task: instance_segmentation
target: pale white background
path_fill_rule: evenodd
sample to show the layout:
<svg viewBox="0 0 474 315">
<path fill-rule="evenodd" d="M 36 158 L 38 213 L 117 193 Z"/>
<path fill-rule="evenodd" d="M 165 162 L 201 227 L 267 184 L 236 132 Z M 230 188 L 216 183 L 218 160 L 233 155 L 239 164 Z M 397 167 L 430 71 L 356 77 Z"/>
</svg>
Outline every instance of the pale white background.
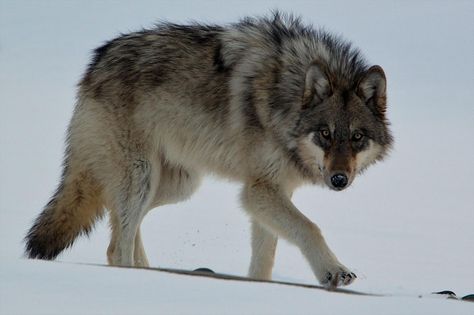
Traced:
<svg viewBox="0 0 474 315">
<path fill-rule="evenodd" d="M 398 294 L 408 296 L 449 289 L 462 296 L 474 292 L 474 144 L 474 2 L 470 1 L 162 1 L 0 1 L 0 314 L 59 313 L 172 313 L 293 313 L 310 314 L 322 308 L 321 313 L 345 313 L 352 310 L 361 313 L 469 313 L 473 304 L 431 299 L 351 297 L 270 285 L 240 284 L 156 274 L 142 271 L 129 271 L 23 260 L 22 237 L 55 189 L 60 175 L 65 133 L 74 106 L 76 85 L 90 58 L 92 49 L 119 34 L 151 26 L 159 19 L 182 23 L 194 20 L 211 23 L 229 23 L 247 15 L 265 14 L 276 8 L 301 15 L 305 21 L 343 35 L 361 49 L 370 61 L 383 67 L 388 77 L 389 112 L 396 143 L 390 158 L 359 177 L 348 191 L 337 193 L 317 187 L 306 187 L 295 194 L 294 203 L 308 216 L 319 224 L 330 245 L 343 263 L 354 268 L 360 277 L 351 289 Z M 146 218 L 143 225 L 144 242 L 152 265 L 191 269 L 204 266 L 222 272 L 245 275 L 250 256 L 248 219 L 238 207 L 238 185 L 210 177 L 191 201 L 154 210 Z M 109 230 L 105 219 L 88 239 L 80 239 L 73 248 L 59 257 L 59 261 L 104 263 Z M 302 256 L 296 248 L 283 241 L 279 243 L 274 278 L 313 283 L 314 278 Z"/>
</svg>

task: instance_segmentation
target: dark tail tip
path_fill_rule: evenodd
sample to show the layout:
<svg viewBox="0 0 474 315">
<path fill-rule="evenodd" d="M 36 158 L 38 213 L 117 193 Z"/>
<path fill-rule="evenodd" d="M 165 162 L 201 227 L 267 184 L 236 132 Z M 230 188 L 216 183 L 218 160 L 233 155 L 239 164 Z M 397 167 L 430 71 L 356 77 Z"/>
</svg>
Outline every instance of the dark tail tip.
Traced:
<svg viewBox="0 0 474 315">
<path fill-rule="evenodd" d="M 41 217 L 40 217 L 27 234 L 25 238 L 25 253 L 28 258 L 33 259 L 39 259 L 52 260 L 56 258 L 68 245 L 61 244 L 59 235 L 55 235 L 54 231 L 48 231 L 43 228 L 38 222 Z"/>
<path fill-rule="evenodd" d="M 25 256 L 34 259 L 43 259 L 50 260 L 54 259 L 64 250 L 72 246 L 75 239 L 81 235 L 88 235 L 92 228 L 94 223 L 103 213 L 103 209 L 100 197 L 100 191 L 94 179 L 85 173 L 70 180 L 66 186 L 66 180 L 64 179 L 51 199 L 37 218 L 25 237 Z"/>
</svg>

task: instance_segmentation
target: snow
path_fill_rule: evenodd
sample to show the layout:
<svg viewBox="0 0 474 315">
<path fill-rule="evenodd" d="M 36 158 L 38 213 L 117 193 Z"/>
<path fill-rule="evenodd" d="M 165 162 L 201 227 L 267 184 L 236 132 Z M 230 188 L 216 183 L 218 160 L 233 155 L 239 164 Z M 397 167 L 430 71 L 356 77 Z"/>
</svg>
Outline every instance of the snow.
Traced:
<svg viewBox="0 0 474 315">
<path fill-rule="evenodd" d="M 429 297 L 432 291 L 451 290 L 462 296 L 474 292 L 474 184 L 473 108 L 474 90 L 474 5 L 473 1 L 433 2 L 382 2 L 228 1 L 225 6 L 219 1 L 180 2 L 170 1 L 97 2 L 51 1 L 36 2 L 2 0 L 0 4 L 0 237 L 0 314 L 310 314 L 318 312 L 325 314 L 472 314 L 474 304 Z M 221 23 L 232 22 L 245 15 L 267 13 L 273 7 L 303 15 L 304 20 L 342 34 L 360 47 L 370 61 L 382 65 L 388 77 L 389 112 L 396 143 L 390 159 L 368 170 L 346 191 L 338 193 L 316 187 L 305 187 L 295 194 L 294 203 L 320 226 L 329 244 L 343 263 L 353 268 L 359 277 L 350 289 L 395 295 L 391 297 L 360 297 L 271 284 L 245 283 L 175 275 L 150 271 L 107 268 L 72 263 L 104 263 L 108 237 L 107 220 L 100 222 L 89 239 L 84 238 L 58 259 L 63 263 L 25 260 L 22 256 L 22 237 L 54 190 L 60 175 L 64 135 L 74 104 L 75 86 L 90 57 L 91 49 L 118 34 L 150 25 L 159 18 L 183 23 L 192 20 Z M 250 255 L 248 220 L 237 202 L 239 185 L 210 177 L 190 201 L 154 210 L 146 218 L 142 226 L 144 242 L 152 266 L 192 269 L 203 267 L 226 273 L 246 275 Z M 316 281 L 298 249 L 280 240 L 274 271 L 275 279 L 312 283 Z"/>
<path fill-rule="evenodd" d="M 429 310 L 431 314 L 466 314 L 473 309 L 471 303 L 442 299 L 407 297 L 378 297 L 356 296 L 299 288 L 287 287 L 280 285 L 238 282 L 176 275 L 143 270 L 135 270 L 31 261 L 16 262 L 13 268 L 22 272 L 1 273 L 3 286 L 9 286 L 9 291 L 2 290 L 2 297 L 7 294 L 5 314 L 91 314 L 312 314 L 319 310 L 325 314 L 343 314 L 350 310 L 355 314 L 422 314 Z"/>
</svg>

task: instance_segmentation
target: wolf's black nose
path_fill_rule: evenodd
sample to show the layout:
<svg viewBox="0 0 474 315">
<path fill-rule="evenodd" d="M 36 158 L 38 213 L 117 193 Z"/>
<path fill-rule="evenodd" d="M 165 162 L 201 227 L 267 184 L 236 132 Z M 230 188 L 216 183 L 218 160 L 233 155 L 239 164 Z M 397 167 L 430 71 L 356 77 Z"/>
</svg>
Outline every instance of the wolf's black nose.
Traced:
<svg viewBox="0 0 474 315">
<path fill-rule="evenodd" d="M 331 181 L 332 185 L 336 188 L 343 188 L 347 185 L 348 181 L 348 179 L 346 175 L 342 174 L 336 174 L 331 177 Z"/>
</svg>

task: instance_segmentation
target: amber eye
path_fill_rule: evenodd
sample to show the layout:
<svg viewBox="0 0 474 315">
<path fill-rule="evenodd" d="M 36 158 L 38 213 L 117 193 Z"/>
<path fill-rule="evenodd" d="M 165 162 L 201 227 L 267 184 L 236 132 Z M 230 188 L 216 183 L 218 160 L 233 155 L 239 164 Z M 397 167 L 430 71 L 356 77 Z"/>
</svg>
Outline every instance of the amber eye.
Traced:
<svg viewBox="0 0 474 315">
<path fill-rule="evenodd" d="M 353 137 L 353 141 L 360 141 L 363 137 L 363 135 L 361 133 L 357 132 L 355 134 L 354 132 L 352 139 Z"/>
<path fill-rule="evenodd" d="M 320 133 L 322 137 L 326 139 L 330 139 L 330 134 L 329 130 L 323 129 L 325 130 L 321 130 Z"/>
</svg>

